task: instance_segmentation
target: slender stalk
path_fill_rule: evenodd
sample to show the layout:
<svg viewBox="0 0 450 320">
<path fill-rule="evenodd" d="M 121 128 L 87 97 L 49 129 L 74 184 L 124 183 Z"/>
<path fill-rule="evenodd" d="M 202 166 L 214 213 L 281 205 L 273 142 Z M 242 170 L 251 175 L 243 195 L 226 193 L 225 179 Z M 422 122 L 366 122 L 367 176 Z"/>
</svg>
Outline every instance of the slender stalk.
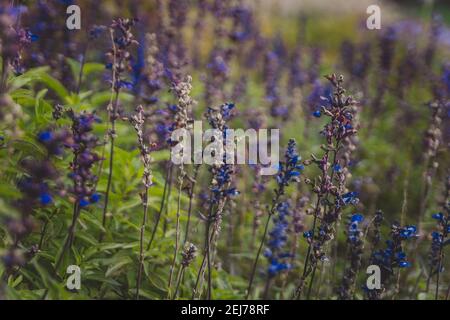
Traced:
<svg viewBox="0 0 450 320">
<path fill-rule="evenodd" d="M 109 135 L 110 141 L 109 169 L 107 184 L 105 195 L 105 200 L 103 209 L 102 220 L 102 225 L 104 229 L 106 226 L 107 214 L 109 199 L 109 194 L 110 192 L 113 174 L 114 147 L 115 137 L 115 125 L 117 114 L 117 107 L 120 88 L 116 85 L 117 81 L 116 58 L 117 50 L 116 45 L 114 39 L 114 32 L 111 28 L 110 34 L 113 52 L 113 59 L 111 93 L 111 97 L 110 102 L 113 101 L 112 105 L 108 105 L 108 125 L 106 134 Z M 101 233 L 99 241 L 100 243 L 102 241 L 105 234 L 105 231 Z M 100 165 L 100 170 L 103 165 L 103 160 Z M 109 121 L 111 124 L 111 129 L 109 129 Z M 111 98 L 115 95 L 115 99 Z"/>
<path fill-rule="evenodd" d="M 206 255 L 203 255 L 203 259 L 201 263 L 201 265 L 197 274 L 196 281 L 194 287 L 192 291 L 192 294 L 191 299 L 194 300 L 197 293 L 198 288 L 201 276 L 202 276 L 202 272 L 205 266 L 206 259 Z"/>
<path fill-rule="evenodd" d="M 435 300 L 438 300 L 440 281 L 440 277 L 442 258 L 443 244 L 441 243 L 439 251 L 439 258 L 437 271 L 436 282 L 435 296 Z"/>
<path fill-rule="evenodd" d="M 210 258 L 211 243 L 210 238 L 207 233 L 206 237 L 207 241 L 206 253 L 207 255 L 207 264 L 208 276 L 208 280 L 207 285 L 208 283 L 207 290 L 207 300 L 211 300 L 212 290 L 211 268 L 211 256 Z M 209 221 L 208 228 L 209 229 L 210 227 L 210 223 Z"/>
<path fill-rule="evenodd" d="M 189 193 L 189 200 L 188 211 L 187 215 L 188 215 L 186 224 L 186 228 L 184 242 L 185 245 L 189 238 L 190 223 L 193 205 L 193 201 L 194 193 L 198 175 L 200 165 L 196 165 L 194 168 L 194 174 L 192 180 L 192 184 Z"/>
<path fill-rule="evenodd" d="M 147 223 L 148 211 L 148 187 L 146 187 L 143 196 L 142 194 L 143 208 L 143 217 L 142 224 L 140 230 L 140 246 L 139 265 L 136 283 L 136 300 L 139 300 L 139 294 L 141 282 L 142 274 L 144 263 L 144 244 L 145 228 Z"/>
<path fill-rule="evenodd" d="M 59 210 L 55 209 L 50 216 L 50 217 L 47 218 L 44 224 L 42 229 L 38 246 L 39 250 L 42 250 L 44 240 L 47 230 L 47 228 L 50 222 L 53 217 L 58 211 Z"/>
<path fill-rule="evenodd" d="M 262 239 L 261 240 L 253 265 L 252 269 L 245 299 L 248 300 L 251 293 L 253 283 L 256 270 L 260 255 L 261 255 L 262 249 L 265 243 L 271 218 L 275 211 L 275 209 L 279 201 L 280 196 L 282 192 L 278 192 L 273 202 L 266 221 Z"/>
<path fill-rule="evenodd" d="M 300 283 L 297 287 L 294 294 L 294 299 L 299 299 L 301 295 L 303 288 L 304 282 L 309 274 L 308 268 L 307 268 L 309 263 L 312 245 L 312 239 L 314 238 L 314 234 L 316 227 L 319 211 L 320 209 L 321 195 L 319 195 L 315 206 L 313 223 L 311 241 L 308 246 L 307 253 L 305 257 L 305 259 L 303 271 Z"/>
<path fill-rule="evenodd" d="M 325 199 L 327 204 L 328 202 L 329 190 L 327 190 L 324 195 L 318 195 L 318 197 L 315 208 L 311 240 L 309 244 L 308 249 L 307 255 L 305 259 L 304 269 L 301 281 L 299 286 L 297 287 L 295 295 L 297 300 L 300 297 L 304 282 L 309 274 L 311 273 L 310 269 L 309 272 L 307 268 L 310 261 L 311 249 L 314 239 L 318 215 L 320 211 L 320 203 L 323 196 Z M 338 152 L 341 140 L 337 138 L 336 145 L 333 151 L 333 158 L 331 168 L 335 168 L 334 167 L 336 163 L 337 153 Z M 317 266 L 316 262 L 314 264 L 307 294 L 307 299 L 309 299 L 312 287 L 312 283 L 314 282 L 315 273 Z M 326 178 L 328 175 L 328 171 L 323 170 L 322 175 L 322 183 L 326 182 Z M 335 175 L 335 170 L 332 170 L 330 178 L 330 182 L 332 183 Z M 329 151 L 326 151 L 324 158 L 327 163 L 329 156 Z"/>
<path fill-rule="evenodd" d="M 168 217 L 169 215 L 169 207 L 171 198 L 172 188 L 172 177 L 171 175 L 170 180 L 168 186 L 168 190 L 166 199 L 166 203 L 164 213 L 163 235 L 164 236 L 165 236 L 167 229 L 167 228 L 169 221 Z"/>
<path fill-rule="evenodd" d="M 79 95 L 81 87 L 82 82 L 82 78 L 85 64 L 86 59 L 86 55 L 89 45 L 89 40 L 84 47 L 83 53 L 82 56 L 82 60 L 80 64 L 80 68 L 78 78 L 76 90 L 76 94 Z"/>
<path fill-rule="evenodd" d="M 182 266 L 179 271 L 177 278 L 175 290 L 172 299 L 175 300 L 176 300 L 180 284 L 183 277 L 184 276 L 185 266 Z"/>
<path fill-rule="evenodd" d="M 159 211 L 158 212 L 155 225 L 152 231 L 152 233 L 148 244 L 146 250 L 149 251 L 150 249 L 156 234 L 162 214 L 162 212 L 165 206 L 166 202 L 166 194 L 168 186 L 171 184 L 172 178 L 172 169 L 173 167 L 171 162 L 169 165 L 169 167 L 166 175 L 166 179 L 162 198 Z"/>
<path fill-rule="evenodd" d="M 175 268 L 177 258 L 178 254 L 180 237 L 180 221 L 181 203 L 181 199 L 183 183 L 185 174 L 184 170 L 182 165 L 180 168 L 180 174 L 178 178 L 179 182 L 178 195 L 177 205 L 176 222 L 176 231 L 175 248 L 174 255 L 171 267 L 170 269 L 168 285 L 168 295 L 170 299 L 170 289 L 171 289 L 173 273 Z"/>
<path fill-rule="evenodd" d="M 272 282 L 272 278 L 268 275 L 267 276 L 263 297 L 264 300 L 267 300 L 268 298 L 270 287 L 270 286 Z"/>
<path fill-rule="evenodd" d="M 207 250 L 209 249 L 209 245 L 212 241 L 212 237 L 214 236 L 214 232 L 210 234 L 210 229 L 211 223 L 209 219 L 211 215 L 211 214 L 208 217 L 207 225 L 205 227 L 205 239 L 204 250 L 203 259 L 201 265 L 197 274 L 195 286 L 194 286 L 192 295 L 192 299 L 194 299 L 198 289 L 200 281 L 203 277 L 204 271 L 207 265 Z M 213 205 L 211 203 L 210 208 L 210 213 L 213 209 Z"/>
</svg>

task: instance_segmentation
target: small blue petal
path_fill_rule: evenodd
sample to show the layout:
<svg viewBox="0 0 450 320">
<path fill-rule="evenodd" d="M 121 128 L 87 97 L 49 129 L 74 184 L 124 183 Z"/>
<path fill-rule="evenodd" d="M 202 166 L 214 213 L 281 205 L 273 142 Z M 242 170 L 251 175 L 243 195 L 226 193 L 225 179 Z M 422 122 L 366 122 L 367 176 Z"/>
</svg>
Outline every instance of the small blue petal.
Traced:
<svg viewBox="0 0 450 320">
<path fill-rule="evenodd" d="M 52 138 L 52 132 L 48 131 L 44 131 L 40 133 L 39 133 L 38 137 L 39 141 L 43 142 L 47 142 L 51 140 Z"/>
<path fill-rule="evenodd" d="M 81 199 L 79 202 L 79 206 L 82 207 L 84 207 L 90 204 L 89 201 L 85 200 L 86 199 Z"/>
<path fill-rule="evenodd" d="M 40 196 L 40 200 L 41 204 L 46 205 L 51 203 L 52 201 L 52 196 L 47 193 L 42 193 Z"/>
<path fill-rule="evenodd" d="M 353 216 L 352 214 L 351 221 L 352 222 L 360 222 L 364 220 L 364 216 L 360 214 L 354 214 Z"/>
</svg>

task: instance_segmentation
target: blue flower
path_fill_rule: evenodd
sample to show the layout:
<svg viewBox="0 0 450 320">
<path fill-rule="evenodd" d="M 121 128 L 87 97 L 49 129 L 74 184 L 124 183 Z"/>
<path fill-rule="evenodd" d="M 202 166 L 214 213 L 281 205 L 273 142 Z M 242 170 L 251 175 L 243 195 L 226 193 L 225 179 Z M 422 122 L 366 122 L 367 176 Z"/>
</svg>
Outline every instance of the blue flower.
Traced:
<svg viewBox="0 0 450 320">
<path fill-rule="evenodd" d="M 92 203 L 96 203 L 100 200 L 101 196 L 99 194 L 95 193 L 90 197 L 90 202 Z"/>
<path fill-rule="evenodd" d="M 289 225 L 287 218 L 291 214 L 290 210 L 290 206 L 288 202 L 282 202 L 277 205 L 276 211 L 278 213 L 273 217 L 274 225 L 272 229 L 269 233 L 268 247 L 265 251 L 265 255 L 270 261 L 268 269 L 268 274 L 272 277 L 281 271 L 289 269 L 290 265 L 283 260 L 291 256 L 289 252 L 284 252 L 283 249 L 287 242 L 287 232 Z"/>
<path fill-rule="evenodd" d="M 31 42 L 35 42 L 35 41 L 39 40 L 39 36 L 28 31 L 28 36 Z"/>
<path fill-rule="evenodd" d="M 360 214 L 354 214 L 353 216 L 352 214 L 351 221 L 354 222 L 362 222 L 364 220 L 364 216 Z"/>
<path fill-rule="evenodd" d="M 42 131 L 44 132 L 39 133 L 38 137 L 39 141 L 43 142 L 47 142 L 51 140 L 53 136 L 51 131 Z"/>
<path fill-rule="evenodd" d="M 359 200 L 358 197 L 357 199 L 358 193 L 356 192 L 348 192 L 342 196 L 342 200 L 344 205 L 351 204 L 357 204 Z"/>
<path fill-rule="evenodd" d="M 411 263 L 407 261 L 400 261 L 399 266 L 401 268 L 406 268 L 411 266 Z"/>
<path fill-rule="evenodd" d="M 129 82 L 130 81 L 120 80 L 118 84 L 119 89 L 120 88 L 124 88 L 130 90 L 134 89 L 133 88 L 133 83 Z"/>
<path fill-rule="evenodd" d="M 443 216 L 444 217 L 442 213 L 440 211 L 439 213 L 433 214 L 432 217 L 433 219 L 440 220 L 440 221 L 443 220 Z"/>
<path fill-rule="evenodd" d="M 52 202 L 52 198 L 50 194 L 46 193 L 41 193 L 39 199 L 40 197 L 40 200 L 41 204 L 46 205 L 50 204 Z"/>
<path fill-rule="evenodd" d="M 313 112 L 313 116 L 317 118 L 320 118 L 322 114 L 320 110 L 317 110 Z"/>
<path fill-rule="evenodd" d="M 312 237 L 313 235 L 311 230 L 307 231 L 306 230 L 303 234 L 303 237 L 307 239 L 313 238 Z"/>
<path fill-rule="evenodd" d="M 401 237 L 405 238 L 406 239 L 411 238 L 416 236 L 416 232 L 417 230 L 416 226 L 407 226 L 403 228 L 402 228 L 400 232 Z"/>
<path fill-rule="evenodd" d="M 90 202 L 83 198 L 84 199 L 79 200 L 79 206 L 81 207 L 85 207 L 89 205 L 90 203 Z"/>
</svg>

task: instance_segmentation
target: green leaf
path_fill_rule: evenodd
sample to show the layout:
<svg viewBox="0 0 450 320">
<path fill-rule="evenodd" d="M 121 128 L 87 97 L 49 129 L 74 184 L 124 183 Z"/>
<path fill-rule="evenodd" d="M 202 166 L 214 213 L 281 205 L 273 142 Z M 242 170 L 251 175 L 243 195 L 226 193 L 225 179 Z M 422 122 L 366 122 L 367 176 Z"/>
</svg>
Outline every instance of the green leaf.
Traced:
<svg viewBox="0 0 450 320">
<path fill-rule="evenodd" d="M 107 270 L 105 274 L 106 277 L 108 277 L 112 275 L 116 275 L 121 272 L 121 269 L 125 266 L 131 263 L 133 263 L 132 262 L 131 258 L 127 257 L 121 257 L 122 259 L 116 263 L 110 266 Z"/>
<path fill-rule="evenodd" d="M 68 97 L 69 97 L 69 93 L 59 80 L 56 79 L 47 73 L 43 73 L 38 79 L 39 81 L 44 83 L 51 89 L 60 97 L 63 102 L 66 102 Z"/>
</svg>

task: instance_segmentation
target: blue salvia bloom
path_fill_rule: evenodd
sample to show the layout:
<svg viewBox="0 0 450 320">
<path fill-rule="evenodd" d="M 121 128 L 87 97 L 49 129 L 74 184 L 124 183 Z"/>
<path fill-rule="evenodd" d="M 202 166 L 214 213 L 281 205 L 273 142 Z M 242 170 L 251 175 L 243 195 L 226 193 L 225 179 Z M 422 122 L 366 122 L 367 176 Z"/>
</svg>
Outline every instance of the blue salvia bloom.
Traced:
<svg viewBox="0 0 450 320">
<path fill-rule="evenodd" d="M 395 221 L 391 226 L 390 239 L 386 240 L 384 249 L 376 250 L 373 251 L 370 258 L 370 264 L 379 266 L 381 270 L 381 289 L 368 290 L 366 286 L 362 286 L 368 298 L 372 300 L 377 300 L 381 298 L 382 293 L 386 291 L 386 285 L 394 274 L 394 271 L 400 269 L 411 267 L 411 262 L 409 262 L 403 248 L 403 242 L 417 238 L 417 227 L 412 225 L 402 227 Z"/>
<path fill-rule="evenodd" d="M 396 268 L 402 268 L 409 267 L 411 264 L 407 259 L 406 255 L 402 247 L 402 242 L 416 238 L 417 229 L 414 225 L 409 226 L 401 227 L 395 222 L 391 227 L 391 239 L 386 241 L 386 248 L 375 252 L 372 257 L 373 264 L 379 265 L 383 269 L 389 274 L 393 274 L 393 270 Z"/>
<path fill-rule="evenodd" d="M 231 31 L 229 36 L 231 40 L 238 42 L 242 42 L 249 39 L 253 33 L 255 27 L 254 24 L 253 13 L 250 9 L 246 7 L 241 4 L 230 9 L 230 14 L 233 19 L 233 30 Z"/>
<path fill-rule="evenodd" d="M 291 265 L 287 261 L 291 254 L 285 248 L 288 238 L 288 234 L 289 224 L 288 217 L 291 216 L 291 209 L 288 202 L 280 202 L 276 209 L 276 213 L 273 217 L 274 226 L 269 233 L 269 237 L 264 255 L 268 259 L 269 263 L 267 272 L 269 277 L 273 277 L 283 271 L 291 269 Z"/>
<path fill-rule="evenodd" d="M 115 49 L 111 48 L 107 54 L 109 61 L 106 66 L 107 69 L 111 69 L 115 74 L 115 79 L 110 79 L 115 82 L 110 84 L 113 86 L 115 91 L 119 91 L 122 87 L 130 90 L 133 89 L 133 83 L 122 79 L 124 72 L 130 68 L 130 63 L 132 59 L 131 53 L 129 52 L 130 46 L 139 44 L 134 37 L 133 33 L 131 32 L 132 28 L 136 23 L 137 19 L 127 19 L 119 18 L 114 20 L 110 26 L 110 29 L 114 31 L 114 40 L 113 38 Z"/>
<path fill-rule="evenodd" d="M 289 74 L 289 84 L 288 84 L 290 92 L 295 88 L 301 87 L 305 84 L 307 80 L 307 76 L 304 70 L 303 71 L 301 46 L 298 46 L 295 50 L 291 59 Z"/>
<path fill-rule="evenodd" d="M 290 139 L 285 153 L 285 161 L 279 164 L 278 171 L 276 178 L 279 190 L 284 190 L 284 187 L 288 186 L 290 182 L 298 182 L 302 171 L 304 170 L 304 166 L 301 162 L 301 157 L 298 153 L 296 149 L 296 143 L 294 139 Z"/>
<path fill-rule="evenodd" d="M 234 173 L 234 166 L 226 163 L 226 155 L 224 152 L 222 163 L 211 166 L 212 180 L 210 187 L 211 193 L 212 191 L 211 203 L 216 204 L 220 203 L 228 197 L 238 195 L 239 193 L 234 187 L 230 187 Z M 222 133 L 223 143 L 227 140 L 226 131 L 228 128 L 227 122 L 232 116 L 235 106 L 233 103 L 226 103 L 217 108 L 213 108 L 209 107 L 206 114 L 206 118 L 213 129 L 217 129 Z"/>
<path fill-rule="evenodd" d="M 381 35 L 380 42 L 380 66 L 383 72 L 388 72 L 391 68 L 394 57 L 394 53 L 397 36 L 395 28 L 391 27 L 388 27 L 385 32 Z"/>
<path fill-rule="evenodd" d="M 381 250 L 376 251 L 372 257 L 374 262 L 388 272 L 393 273 L 394 268 L 405 268 L 411 266 L 410 262 L 406 259 L 406 255 L 402 247 L 402 242 L 408 240 L 416 238 L 417 227 L 413 226 L 400 227 L 397 223 L 393 223 L 391 227 L 391 239 L 386 240 L 386 248 Z"/>
<path fill-rule="evenodd" d="M 312 113 L 313 116 L 318 118 L 322 116 L 321 110 L 323 106 L 327 108 L 330 106 L 330 101 L 332 101 L 332 94 L 333 94 L 331 86 L 324 86 L 318 78 L 313 83 L 311 92 L 307 98 L 307 104 L 313 112 Z"/>
<path fill-rule="evenodd" d="M 343 86 L 344 77 L 333 74 L 326 77 L 334 89 L 332 95 L 321 96 L 321 114 L 329 118 L 320 133 L 326 142 L 321 147 L 325 151 L 320 158 L 312 154 L 310 159 L 304 161 L 305 165 L 315 164 L 321 172 L 320 176 L 313 181 L 308 178 L 304 181 L 312 187 L 312 191 L 317 195 L 318 200 L 313 213 L 315 222 L 320 218 L 318 228 L 304 233 L 304 237 L 309 245 L 303 273 L 295 291 L 295 297 L 299 297 L 302 293 L 307 277 L 316 270 L 319 261 L 329 260 L 325 253 L 325 247 L 328 242 L 335 238 L 335 225 L 340 219 L 344 206 L 358 204 L 357 192 L 348 192 L 345 184 L 348 176 L 347 160 L 354 148 L 350 148 L 346 140 L 358 132 L 353 126 L 353 119 L 356 112 L 355 107 L 357 103 L 351 96 L 346 95 Z M 322 205 L 326 208 L 321 212 Z M 339 152 L 333 149 L 339 147 Z"/>
<path fill-rule="evenodd" d="M 271 115 L 274 117 L 280 117 L 287 120 L 288 114 L 288 110 L 287 106 L 283 105 L 280 93 L 279 84 L 281 73 L 282 65 L 281 60 L 276 51 L 271 51 L 266 54 L 265 58 L 264 71 L 264 75 L 266 95 L 266 100 L 270 103 Z"/>
</svg>

